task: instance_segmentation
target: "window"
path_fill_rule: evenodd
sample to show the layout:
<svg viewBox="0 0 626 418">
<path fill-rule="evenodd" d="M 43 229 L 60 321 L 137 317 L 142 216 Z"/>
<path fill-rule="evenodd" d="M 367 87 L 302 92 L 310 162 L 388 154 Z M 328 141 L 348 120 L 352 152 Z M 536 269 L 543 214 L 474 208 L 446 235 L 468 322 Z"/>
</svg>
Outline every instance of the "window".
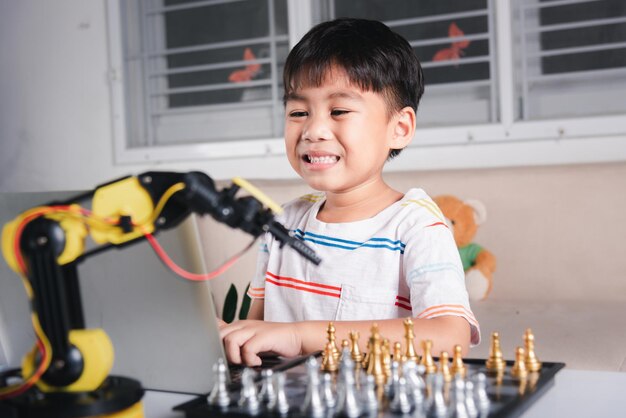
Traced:
<svg viewBox="0 0 626 418">
<path fill-rule="evenodd" d="M 623 93 L 626 89 L 626 2 L 619 0 L 566 1 L 560 0 L 525 0 L 517 2 L 519 45 L 519 59 L 522 67 L 519 75 L 520 119 L 527 120 L 563 117 L 577 117 L 595 115 L 622 114 L 626 112 L 626 101 Z"/>
<path fill-rule="evenodd" d="M 313 24 L 337 17 L 360 17 L 380 20 L 408 39 L 424 67 L 426 87 L 418 115 L 418 131 L 411 147 L 391 168 L 485 166 L 535 163 L 538 153 L 548 149 L 553 155 L 545 161 L 571 162 L 626 159 L 626 38 L 626 2 L 620 0 L 159 0 L 109 0 L 108 4 L 111 59 L 111 78 L 117 162 L 124 163 L 253 158 L 250 165 L 267 167 L 258 177 L 283 177 L 284 171 L 272 169 L 270 159 L 284 154 L 283 140 L 282 69 L 289 49 Z M 473 145 L 499 146 L 479 153 Z M 234 165 L 231 171 L 219 178 L 237 175 Z M 469 156 L 458 159 L 459 151 Z"/>
</svg>

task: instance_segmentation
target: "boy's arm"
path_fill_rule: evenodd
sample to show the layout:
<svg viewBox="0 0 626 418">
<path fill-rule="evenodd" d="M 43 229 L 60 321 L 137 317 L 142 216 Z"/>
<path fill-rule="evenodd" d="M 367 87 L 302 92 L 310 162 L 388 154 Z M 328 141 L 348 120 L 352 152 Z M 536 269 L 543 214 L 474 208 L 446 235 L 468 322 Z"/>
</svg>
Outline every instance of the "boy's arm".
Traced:
<svg viewBox="0 0 626 418">
<path fill-rule="evenodd" d="M 271 352 L 288 357 L 309 353 L 323 349 L 327 341 L 326 329 L 328 325 L 328 321 L 308 321 L 289 323 L 268 322 L 252 320 L 234 322 L 222 328 L 221 333 L 224 343 L 226 354 L 230 362 L 246 364 L 252 366 L 261 364 L 258 353 Z M 461 345 L 463 353 L 467 353 L 470 341 L 470 328 L 468 323 L 463 317 L 449 316 L 442 316 L 430 319 L 413 319 L 415 340 L 414 344 L 417 351 L 421 351 L 420 342 L 427 339 L 433 340 L 433 355 L 438 356 L 442 349 L 452 354 L 454 345 Z M 389 339 L 391 343 L 398 341 L 404 345 L 404 318 L 375 321 L 334 321 L 337 342 L 347 338 L 350 331 L 358 331 L 361 337 L 359 344 L 365 349 L 373 322 L 377 322 L 382 336 Z"/>
</svg>

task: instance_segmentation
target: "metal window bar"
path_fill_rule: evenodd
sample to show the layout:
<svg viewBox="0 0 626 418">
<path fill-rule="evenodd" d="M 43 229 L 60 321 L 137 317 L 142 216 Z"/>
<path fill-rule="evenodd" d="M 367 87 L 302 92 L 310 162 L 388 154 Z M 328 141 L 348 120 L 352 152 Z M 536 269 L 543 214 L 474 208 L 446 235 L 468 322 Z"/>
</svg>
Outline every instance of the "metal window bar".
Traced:
<svg viewBox="0 0 626 418">
<path fill-rule="evenodd" d="M 423 17 L 419 17 L 386 21 L 385 24 L 391 28 L 401 26 L 406 26 L 427 23 L 473 17 L 485 16 L 490 12 L 487 8 L 473 11 L 443 14 L 441 14 Z"/>
<path fill-rule="evenodd" d="M 489 40 L 490 36 L 489 32 L 485 33 L 482 33 L 467 35 L 453 37 L 435 38 L 426 40 L 414 41 L 410 41 L 409 43 L 413 48 L 418 47 L 435 45 L 442 44 L 447 44 L 458 41 L 465 40 L 469 41 L 482 40 Z"/>
<path fill-rule="evenodd" d="M 488 36 L 489 72 L 490 88 L 489 92 L 490 112 L 490 121 L 495 123 L 497 120 L 497 106 L 496 95 L 497 87 L 495 73 L 496 75 L 496 68 L 495 66 L 496 58 L 495 54 L 496 48 L 494 36 L 495 30 L 495 12 L 493 0 L 487 0 L 488 21 L 487 32 Z"/>
<path fill-rule="evenodd" d="M 431 68 L 451 66 L 455 66 L 469 64 L 477 63 L 490 62 L 492 58 L 491 54 L 489 55 L 480 56 L 468 58 L 461 58 L 453 60 L 441 61 L 431 61 L 422 63 L 422 69 Z"/>
<path fill-rule="evenodd" d="M 524 32 L 525 34 L 536 33 L 540 33 L 554 31 L 573 29 L 577 29 L 586 27 L 601 26 L 624 23 L 626 22 L 626 16 L 621 16 L 621 17 L 597 19 L 585 20 L 574 22 L 558 24 L 539 26 L 528 28 Z"/>
<path fill-rule="evenodd" d="M 196 45 L 188 47 L 182 47 L 158 50 L 148 53 L 148 58 L 177 54 L 207 51 L 210 50 L 235 47 L 256 45 L 270 43 L 273 41 L 279 43 L 284 42 L 288 42 L 288 35 L 276 35 L 274 39 L 270 37 L 261 37 L 229 41 L 203 44 Z"/>
<path fill-rule="evenodd" d="M 604 1 L 602 0 L 560 0 L 562 1 L 540 2 L 535 3 L 527 2 L 521 5 L 522 10 L 539 9 L 543 9 L 553 7 L 570 5 L 588 3 L 599 1 Z"/>
<path fill-rule="evenodd" d="M 257 101 L 250 101 L 231 103 L 225 103 L 205 105 L 192 106 L 176 108 L 171 108 L 160 110 L 154 113 L 155 116 L 165 116 L 182 115 L 206 113 L 214 111 L 235 110 L 254 108 L 262 108 L 273 105 L 271 100 L 259 100 Z"/>
<path fill-rule="evenodd" d="M 564 48 L 545 50 L 538 53 L 527 54 L 528 58 L 545 57 L 582 53 L 626 48 L 626 42 L 617 42 L 613 43 L 609 43 L 594 45 L 578 47 L 574 47 Z"/>
<path fill-rule="evenodd" d="M 145 58 L 146 54 L 145 52 L 150 50 L 152 46 L 151 43 L 153 41 L 149 18 L 145 13 L 148 6 L 148 0 L 142 0 L 139 2 L 140 14 L 139 12 L 140 20 L 141 46 L 142 54 L 145 57 L 141 60 L 142 72 L 143 96 L 144 107 L 143 112 L 145 138 L 143 138 L 143 142 L 148 146 L 154 146 L 155 141 L 154 126 L 152 122 L 153 104 L 154 99 L 151 95 L 151 81 L 149 74 L 153 71 L 151 67 L 152 61 Z"/>
<path fill-rule="evenodd" d="M 558 80 L 573 80 L 596 79 L 601 76 L 604 77 L 619 75 L 626 75 L 626 67 L 621 67 L 617 68 L 599 69 L 594 70 L 576 71 L 545 75 L 528 77 L 529 81 L 536 82 L 544 82 Z"/>
<path fill-rule="evenodd" d="M 147 15 L 162 14 L 175 11 L 185 10 L 216 5 L 228 3 L 232 3 L 239 2 L 245 0 L 205 0 L 195 2 L 169 6 L 164 6 L 156 8 L 151 9 L 146 12 Z"/>
<path fill-rule="evenodd" d="M 270 43 L 270 55 L 271 61 L 270 65 L 271 87 L 271 96 L 273 104 L 272 106 L 273 122 L 272 131 L 274 135 L 278 134 L 281 123 L 279 119 L 280 115 L 280 111 L 278 94 L 277 53 L 276 41 Z M 269 27 L 270 31 L 270 38 L 276 39 L 275 15 L 274 0 L 268 0 L 268 18 L 270 23 Z"/>
<path fill-rule="evenodd" d="M 193 66 L 179 67 L 172 69 L 157 71 L 150 74 L 150 77 L 164 76 L 206 71 L 230 68 L 238 68 L 245 65 L 254 64 L 266 64 L 271 62 L 271 58 L 259 58 L 252 60 L 242 60 L 218 63 L 214 64 L 197 65 Z"/>
<path fill-rule="evenodd" d="M 526 14 L 524 8 L 524 0 L 519 0 L 518 5 L 520 33 L 522 34 L 520 38 L 521 48 L 521 58 L 522 62 L 521 67 L 521 120 L 528 120 L 529 110 L 529 102 L 528 98 L 529 94 L 528 66 L 527 51 L 527 45 L 526 36 L 524 32 L 524 29 L 526 25 Z"/>
<path fill-rule="evenodd" d="M 234 83 L 222 83 L 189 87 L 180 87 L 157 91 L 153 91 L 150 95 L 154 97 L 168 95 L 188 93 L 192 93 L 222 90 L 242 89 L 246 88 L 264 86 L 269 86 L 273 83 L 271 79 L 266 79 L 262 80 L 257 80 Z"/>
</svg>

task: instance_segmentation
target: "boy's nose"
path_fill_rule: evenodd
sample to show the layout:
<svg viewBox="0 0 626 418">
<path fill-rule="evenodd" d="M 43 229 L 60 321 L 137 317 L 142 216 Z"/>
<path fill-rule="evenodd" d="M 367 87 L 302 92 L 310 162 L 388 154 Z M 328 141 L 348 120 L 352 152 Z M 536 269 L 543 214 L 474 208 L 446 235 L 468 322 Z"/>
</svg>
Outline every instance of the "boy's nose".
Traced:
<svg viewBox="0 0 626 418">
<path fill-rule="evenodd" d="M 329 125 L 326 120 L 322 117 L 318 116 L 319 117 L 310 117 L 305 126 L 302 133 L 302 139 L 309 141 L 320 141 L 327 140 L 332 138 L 332 132 Z"/>
</svg>

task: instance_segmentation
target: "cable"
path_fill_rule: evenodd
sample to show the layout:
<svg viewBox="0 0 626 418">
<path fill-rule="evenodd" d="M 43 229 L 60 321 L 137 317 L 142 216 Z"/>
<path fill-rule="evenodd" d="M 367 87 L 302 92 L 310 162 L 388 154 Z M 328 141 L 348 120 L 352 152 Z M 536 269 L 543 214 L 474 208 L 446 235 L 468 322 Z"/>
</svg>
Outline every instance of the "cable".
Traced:
<svg viewBox="0 0 626 418">
<path fill-rule="evenodd" d="M 195 281 L 207 281 L 216 278 L 222 274 L 238 261 L 240 257 L 252 247 L 256 240 L 256 238 L 242 250 L 227 260 L 215 270 L 205 274 L 192 273 L 185 270 L 176 264 L 168 255 L 152 234 L 146 232 L 145 236 L 157 255 L 166 266 L 176 274 L 188 280 Z"/>
</svg>

